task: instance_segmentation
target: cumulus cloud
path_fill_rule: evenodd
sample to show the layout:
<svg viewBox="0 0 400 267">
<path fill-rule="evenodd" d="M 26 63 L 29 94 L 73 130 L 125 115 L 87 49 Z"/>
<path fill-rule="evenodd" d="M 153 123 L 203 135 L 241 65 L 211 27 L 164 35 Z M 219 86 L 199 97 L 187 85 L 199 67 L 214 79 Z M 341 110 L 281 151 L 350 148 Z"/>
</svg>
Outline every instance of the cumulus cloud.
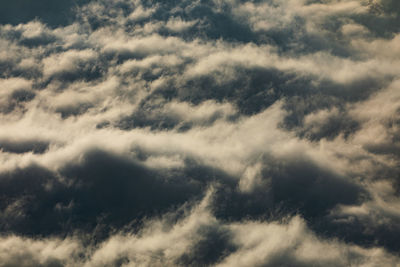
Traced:
<svg viewBox="0 0 400 267">
<path fill-rule="evenodd" d="M 76 238 L 61 239 L 57 238 L 35 239 L 29 239 L 13 236 L 3 237 L 0 249 L 1 261 L 7 265 L 29 266 L 33 263 L 43 266 L 52 266 L 56 265 L 69 266 L 81 265 L 86 266 L 166 266 L 208 265 L 223 266 L 274 266 L 278 265 L 303 266 L 345 266 L 349 265 L 364 266 L 394 266 L 399 259 L 378 248 L 363 248 L 353 245 L 349 245 L 334 239 L 330 240 L 322 240 L 308 229 L 304 220 L 297 216 L 279 221 L 245 221 L 238 223 L 229 223 L 218 220 L 209 212 L 209 205 L 213 195 L 213 188 L 208 191 L 204 199 L 192 208 L 182 210 L 184 215 L 176 220 L 176 214 L 170 213 L 166 214 L 161 218 L 147 221 L 139 232 L 135 233 L 125 232 L 119 232 L 95 246 L 85 249 L 83 244 Z"/>
<path fill-rule="evenodd" d="M 400 244 L 399 211 L 400 111 L 399 6 L 396 1 L 383 0 L 365 1 L 344 0 L 310 1 L 245 1 L 227 0 L 193 1 L 143 1 L 139 0 L 61 1 L 56 5 L 52 2 L 41 0 L 34 5 L 28 1 L 3 2 L 0 7 L 0 261 L 5 266 L 345 266 L 397 266 Z"/>
</svg>

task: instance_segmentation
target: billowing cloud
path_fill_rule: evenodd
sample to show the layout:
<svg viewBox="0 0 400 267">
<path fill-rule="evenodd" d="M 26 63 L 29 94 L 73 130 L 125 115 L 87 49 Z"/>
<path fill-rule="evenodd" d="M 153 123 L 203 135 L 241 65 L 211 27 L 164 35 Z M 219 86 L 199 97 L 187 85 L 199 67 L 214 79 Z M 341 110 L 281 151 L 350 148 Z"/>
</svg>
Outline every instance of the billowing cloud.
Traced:
<svg viewBox="0 0 400 267">
<path fill-rule="evenodd" d="M 399 211 L 400 169 L 400 57 L 399 6 L 396 1 L 383 0 L 365 1 L 346 0 L 308 1 L 244 1 L 228 0 L 182 1 L 101 0 L 97 1 L 39 1 L 5 1 L 0 6 L 0 262 L 6 266 L 398 266 L 400 244 Z"/>
</svg>

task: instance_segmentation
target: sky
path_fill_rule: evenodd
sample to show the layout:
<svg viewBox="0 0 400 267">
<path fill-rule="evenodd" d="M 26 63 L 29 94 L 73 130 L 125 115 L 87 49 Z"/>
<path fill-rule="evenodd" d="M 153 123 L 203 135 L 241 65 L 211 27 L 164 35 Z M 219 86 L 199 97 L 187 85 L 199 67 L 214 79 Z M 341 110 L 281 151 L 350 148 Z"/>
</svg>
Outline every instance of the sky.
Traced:
<svg viewBox="0 0 400 267">
<path fill-rule="evenodd" d="M 228 267 L 264 266 L 333 266 L 400 266 L 400 2 L 395 0 L 101 0 L 1 0 L 0 8 L 0 266 L 206 266 Z"/>
</svg>

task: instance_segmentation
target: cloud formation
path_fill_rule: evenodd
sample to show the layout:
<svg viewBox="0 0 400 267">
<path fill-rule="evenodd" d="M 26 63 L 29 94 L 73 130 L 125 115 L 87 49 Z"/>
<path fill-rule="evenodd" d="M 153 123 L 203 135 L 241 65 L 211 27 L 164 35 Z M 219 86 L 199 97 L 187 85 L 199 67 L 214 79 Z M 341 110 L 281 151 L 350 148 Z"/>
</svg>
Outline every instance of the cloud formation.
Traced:
<svg viewBox="0 0 400 267">
<path fill-rule="evenodd" d="M 28 1 L 4 1 L 0 6 L 0 264 L 6 266 L 399 266 L 400 118 L 400 7 L 396 1 L 382 0 L 367 1 L 343 0 L 310 1 L 302 0 L 244 1 L 228 0 L 181 1 L 102 0 L 98 1 L 37 1 L 35 5 Z"/>
</svg>

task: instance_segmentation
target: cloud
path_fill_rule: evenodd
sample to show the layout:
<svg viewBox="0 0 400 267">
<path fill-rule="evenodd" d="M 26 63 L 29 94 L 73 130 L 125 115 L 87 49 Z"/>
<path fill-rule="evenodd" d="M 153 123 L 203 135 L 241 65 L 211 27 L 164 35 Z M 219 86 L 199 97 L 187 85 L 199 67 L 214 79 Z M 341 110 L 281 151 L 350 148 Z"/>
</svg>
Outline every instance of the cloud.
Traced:
<svg viewBox="0 0 400 267">
<path fill-rule="evenodd" d="M 399 234 L 399 120 L 399 6 L 394 0 L 261 1 L 212 0 L 208 1 L 143 1 L 139 0 L 31 2 L 19 1 L 0 3 L 0 222 L 1 240 L 0 261 L 12 266 L 42 265 L 47 266 L 198 266 L 345 266 L 392 266 L 398 264 Z"/>
<path fill-rule="evenodd" d="M 13 236 L 0 238 L 2 239 L 0 251 L 1 251 L 0 258 L 1 261 L 4 266 L 30 266 L 34 265 L 47 266 L 70 266 L 79 263 L 79 256 L 80 244 L 71 240 L 48 239 L 42 240 L 35 240 Z"/>
<path fill-rule="evenodd" d="M 18 153 L 24 153 L 28 152 L 39 153 L 43 153 L 47 150 L 49 145 L 47 142 L 39 140 L 26 140 L 18 142 L 19 141 L 7 140 L 1 140 L 0 143 L 0 148 L 3 152 Z"/>
<path fill-rule="evenodd" d="M 80 4 L 89 2 L 84 0 L 66 1 L 59 1 L 56 3 L 52 1 L 46 0 L 41 0 L 34 3 L 24 0 L 18 0 L 16 1 L 3 1 L 0 7 L 1 13 L 0 14 L 1 19 L 0 23 L 10 23 L 14 24 L 25 23 L 38 18 L 43 21 L 52 25 L 56 26 L 60 25 L 64 25 L 72 21 L 70 17 L 74 15 L 73 8 Z"/>
<path fill-rule="evenodd" d="M 352 245 L 346 245 L 337 240 L 327 240 L 319 238 L 307 228 L 305 221 L 298 217 L 288 218 L 284 221 L 225 223 L 214 218 L 209 211 L 209 203 L 213 194 L 211 189 L 202 201 L 190 209 L 184 209 L 184 216 L 175 221 L 173 213 L 164 215 L 162 218 L 148 221 L 139 233 L 119 232 L 95 246 L 86 250 L 80 240 L 76 238 L 58 239 L 60 238 L 32 239 L 22 238 L 14 236 L 2 237 L 2 245 L 0 251 L 2 262 L 9 265 L 16 264 L 29 264 L 33 262 L 45 266 L 52 266 L 57 263 L 66 266 L 73 266 L 77 264 L 85 266 L 99 266 L 123 264 L 127 266 L 148 265 L 157 266 L 161 265 L 178 266 L 197 263 L 219 266 L 267 265 L 265 266 L 286 265 L 306 266 L 312 264 L 319 266 L 342 266 L 348 264 L 360 266 L 373 266 L 377 264 L 384 266 L 390 266 L 396 263 L 397 258 L 379 249 L 371 248 L 367 249 Z"/>
<path fill-rule="evenodd" d="M 3 190 L 2 194 L 6 199 L 2 219 L 2 231 L 25 234 L 46 235 L 57 233 L 72 233 L 78 229 L 92 231 L 97 225 L 92 222 L 98 221 L 110 228 L 122 226 L 140 218 L 152 216 L 199 197 L 207 182 L 206 177 L 201 177 L 193 171 L 191 171 L 195 176 L 189 179 L 184 175 L 190 170 L 172 170 L 168 172 L 159 172 L 147 168 L 142 164 L 127 160 L 102 151 L 88 151 L 78 164 L 69 164 L 63 167 L 58 173 L 54 173 L 42 167 L 34 165 L 8 173 L 3 174 L 1 180 Z M 205 168 L 204 173 L 210 172 Z"/>
</svg>

